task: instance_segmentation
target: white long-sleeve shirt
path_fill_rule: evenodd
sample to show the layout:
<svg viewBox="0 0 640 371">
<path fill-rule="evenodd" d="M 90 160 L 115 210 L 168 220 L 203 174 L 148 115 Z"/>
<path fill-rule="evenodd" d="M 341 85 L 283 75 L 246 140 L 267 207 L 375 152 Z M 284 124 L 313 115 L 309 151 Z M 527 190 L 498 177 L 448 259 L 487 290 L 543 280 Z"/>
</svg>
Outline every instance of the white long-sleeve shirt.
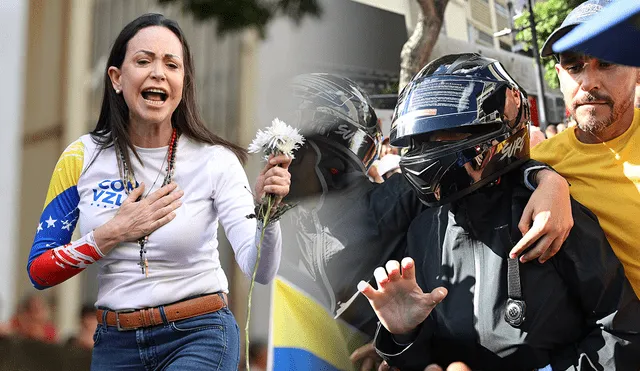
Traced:
<svg viewBox="0 0 640 371">
<path fill-rule="evenodd" d="M 140 268 L 140 249 L 137 242 L 122 243 L 96 262 L 99 266 L 99 290 L 96 305 L 114 310 L 145 308 L 175 302 L 191 296 L 219 291 L 228 292 L 228 282 L 219 260 L 217 230 L 220 221 L 235 253 L 235 257 L 242 271 L 248 276 L 252 274 L 257 255 L 259 236 L 256 219 L 245 218 L 254 212 L 254 204 L 245 172 L 236 156 L 224 147 L 197 143 L 182 135 L 177 145 L 175 169 L 173 180 L 185 193 L 181 199 L 183 203 L 176 211 L 176 218 L 150 235 L 146 245 L 149 275 L 145 277 Z M 89 135 L 85 135 L 66 149 L 56 167 L 29 260 L 29 267 L 44 252 L 69 243 L 77 219 L 83 239 L 91 241 L 91 231 L 113 218 L 122 202 L 127 197 L 119 175 L 115 151 L 112 147 L 102 151 L 89 167 L 98 148 Z M 135 148 L 145 165 L 140 164 L 131 153 L 132 165 L 137 181 L 145 184 L 145 196 L 160 188 L 165 174 L 167 147 L 157 148 Z M 281 249 L 281 236 L 279 224 L 275 223 L 266 228 L 259 268 L 256 276 L 257 282 L 267 283 L 274 277 L 279 265 Z M 48 274 L 38 274 L 28 267 L 32 280 L 38 289 L 50 286 L 37 278 Z M 34 265 L 41 271 L 45 265 Z"/>
</svg>

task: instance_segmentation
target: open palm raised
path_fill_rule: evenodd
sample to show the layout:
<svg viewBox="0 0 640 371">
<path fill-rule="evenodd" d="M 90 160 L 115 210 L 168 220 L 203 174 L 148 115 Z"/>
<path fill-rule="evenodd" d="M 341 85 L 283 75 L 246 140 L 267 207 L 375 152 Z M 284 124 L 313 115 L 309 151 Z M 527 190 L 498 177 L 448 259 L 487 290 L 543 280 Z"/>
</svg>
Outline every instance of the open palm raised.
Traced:
<svg viewBox="0 0 640 371">
<path fill-rule="evenodd" d="M 358 284 L 358 290 L 367 297 L 382 325 L 392 334 L 406 334 L 417 328 L 429 315 L 435 306 L 447 296 L 447 290 L 443 287 L 438 287 L 430 293 L 424 293 L 417 283 L 415 276 L 415 265 L 413 259 L 407 257 L 402 260 L 402 270 L 399 262 L 394 260 L 388 261 L 384 268 L 379 266 L 374 272 L 374 276 L 377 282 L 378 290 L 374 289 L 369 283 L 362 281 Z"/>
</svg>

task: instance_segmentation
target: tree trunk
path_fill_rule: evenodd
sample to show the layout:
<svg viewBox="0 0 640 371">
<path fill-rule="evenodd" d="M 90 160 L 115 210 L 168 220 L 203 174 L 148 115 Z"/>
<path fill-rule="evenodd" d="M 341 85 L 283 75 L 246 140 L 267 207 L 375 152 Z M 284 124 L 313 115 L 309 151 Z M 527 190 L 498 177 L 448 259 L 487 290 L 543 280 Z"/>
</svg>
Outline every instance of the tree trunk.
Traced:
<svg viewBox="0 0 640 371">
<path fill-rule="evenodd" d="M 421 12 L 418 18 L 418 21 L 413 33 L 404 45 L 401 52 L 401 68 L 399 82 L 399 93 L 411 79 L 429 60 L 430 55 L 437 40 L 442 26 L 444 15 L 448 0 L 417 0 Z"/>
</svg>

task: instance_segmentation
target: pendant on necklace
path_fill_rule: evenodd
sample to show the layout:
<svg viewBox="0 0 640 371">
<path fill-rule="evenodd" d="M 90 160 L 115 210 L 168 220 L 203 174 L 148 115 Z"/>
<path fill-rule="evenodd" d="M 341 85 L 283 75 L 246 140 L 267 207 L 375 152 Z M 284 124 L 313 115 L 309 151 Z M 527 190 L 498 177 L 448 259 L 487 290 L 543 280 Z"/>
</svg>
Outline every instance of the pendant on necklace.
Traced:
<svg viewBox="0 0 640 371">
<path fill-rule="evenodd" d="M 138 243 L 140 247 L 140 261 L 138 264 L 141 268 L 143 274 L 145 274 L 145 277 L 148 277 L 148 262 L 146 254 L 146 244 L 148 239 L 148 235 L 139 239 Z"/>
</svg>

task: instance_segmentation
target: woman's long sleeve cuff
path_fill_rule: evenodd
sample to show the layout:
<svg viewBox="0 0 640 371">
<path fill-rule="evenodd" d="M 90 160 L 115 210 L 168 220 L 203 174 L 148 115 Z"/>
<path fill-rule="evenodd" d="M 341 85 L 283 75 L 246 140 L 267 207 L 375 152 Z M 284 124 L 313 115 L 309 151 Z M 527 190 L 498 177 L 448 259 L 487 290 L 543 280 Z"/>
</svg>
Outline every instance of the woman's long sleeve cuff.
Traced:
<svg viewBox="0 0 640 371">
<path fill-rule="evenodd" d="M 94 263 L 105 256 L 96 245 L 92 230 L 91 232 L 79 239 L 68 244 L 49 249 L 33 260 L 29 267 L 28 272 L 34 286 L 39 289 L 42 289 L 56 285 L 63 282 L 79 273 L 89 265 Z"/>
</svg>

